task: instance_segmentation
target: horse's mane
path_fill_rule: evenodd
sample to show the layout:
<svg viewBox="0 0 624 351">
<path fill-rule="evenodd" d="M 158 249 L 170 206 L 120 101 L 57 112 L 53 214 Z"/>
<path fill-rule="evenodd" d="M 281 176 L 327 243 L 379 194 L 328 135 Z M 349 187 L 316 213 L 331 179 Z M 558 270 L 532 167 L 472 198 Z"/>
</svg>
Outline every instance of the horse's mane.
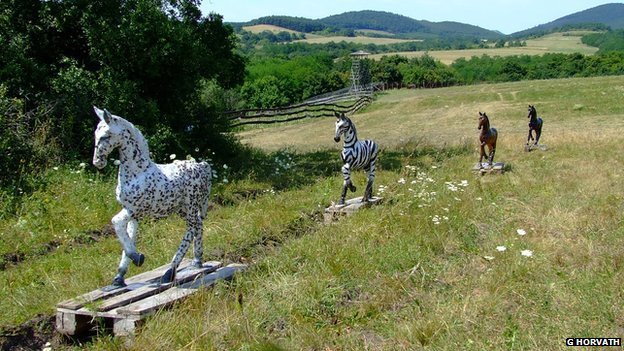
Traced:
<svg viewBox="0 0 624 351">
<path fill-rule="evenodd" d="M 345 116 L 344 118 L 346 119 L 350 127 L 353 131 L 354 134 L 357 135 L 357 133 L 355 125 L 349 117 Z"/>
<path fill-rule="evenodd" d="M 130 132 L 132 137 L 136 142 L 139 149 L 147 151 L 145 157 L 149 157 L 149 147 L 147 141 L 147 139 L 143 136 L 141 132 L 134 124 L 127 120 L 123 118 L 118 116 L 114 116 L 114 119 L 119 127 Z"/>
<path fill-rule="evenodd" d="M 480 116 L 486 121 L 483 124 L 484 130 L 487 131 L 490 127 L 489 117 L 485 114 L 487 113 L 484 113 Z"/>
</svg>

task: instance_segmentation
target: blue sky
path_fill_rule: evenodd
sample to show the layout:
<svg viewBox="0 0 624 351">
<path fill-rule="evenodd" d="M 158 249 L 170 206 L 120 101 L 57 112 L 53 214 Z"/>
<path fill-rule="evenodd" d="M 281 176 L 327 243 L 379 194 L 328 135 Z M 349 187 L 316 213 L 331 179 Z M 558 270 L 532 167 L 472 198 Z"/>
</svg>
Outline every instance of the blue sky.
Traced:
<svg viewBox="0 0 624 351">
<path fill-rule="evenodd" d="M 317 19 L 349 11 L 370 10 L 386 11 L 410 17 L 419 20 L 426 20 L 435 22 L 446 21 L 455 21 L 475 25 L 492 30 L 498 30 L 507 34 L 530 28 L 576 12 L 616 1 L 564 0 L 318 0 L 312 1 L 278 0 L 203 0 L 201 8 L 204 13 L 214 12 L 223 15 L 225 22 L 245 22 L 259 17 L 273 15 L 285 15 Z"/>
</svg>

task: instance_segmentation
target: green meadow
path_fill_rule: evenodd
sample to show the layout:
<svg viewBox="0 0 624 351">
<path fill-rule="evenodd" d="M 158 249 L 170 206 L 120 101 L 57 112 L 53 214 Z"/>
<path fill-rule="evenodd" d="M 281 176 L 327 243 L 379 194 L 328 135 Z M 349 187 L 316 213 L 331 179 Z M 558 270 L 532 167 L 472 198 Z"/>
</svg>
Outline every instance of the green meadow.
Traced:
<svg viewBox="0 0 624 351">
<path fill-rule="evenodd" d="M 480 85 L 424 90 L 395 90 L 381 93 L 370 106 L 352 116 L 361 139 L 373 138 L 382 146 L 374 193 L 384 198 L 383 203 L 327 225 L 323 223 L 323 209 L 339 198 L 341 187 L 339 152 L 341 145 L 333 142 L 334 119 L 317 119 L 239 132 L 240 140 L 256 150 L 245 169 L 235 172 L 218 164 L 211 209 L 204 224 L 204 259 L 249 263 L 249 269 L 230 282 L 222 282 L 150 317 L 131 343 L 99 330 L 92 339 L 69 342 L 55 335 L 49 335 L 54 349 L 148 350 L 564 350 L 567 337 L 624 337 L 624 226 L 622 221 L 624 192 L 624 77 L 599 77 Z M 0 329 L 7 330 L 41 315 L 53 316 L 56 303 L 108 284 L 114 275 L 121 249 L 108 223 L 119 208 L 114 199 L 115 175 L 76 165 L 49 170 L 45 187 L 25 197 L 18 213 L 1 221 Z M 137 247 L 147 256 L 144 267 L 130 267 L 130 276 L 169 262 L 182 237 L 185 223 L 174 216 L 166 220 L 140 222 Z M 478 175 L 471 170 L 477 159 L 477 112 L 486 112 L 500 133 L 495 161 L 507 163 L 506 173 Z M 547 149 L 525 152 L 528 104 L 535 105 L 544 122 L 542 140 Z M 353 176 L 360 197 L 366 181 L 363 171 Z"/>
</svg>

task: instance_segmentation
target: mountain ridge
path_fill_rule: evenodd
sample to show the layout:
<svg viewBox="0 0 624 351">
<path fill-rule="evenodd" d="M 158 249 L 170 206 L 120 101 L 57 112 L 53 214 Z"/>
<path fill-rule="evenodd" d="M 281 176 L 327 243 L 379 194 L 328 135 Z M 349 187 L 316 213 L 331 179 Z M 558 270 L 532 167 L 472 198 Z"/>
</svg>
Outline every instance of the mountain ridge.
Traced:
<svg viewBox="0 0 624 351">
<path fill-rule="evenodd" d="M 265 16 L 247 22 L 229 23 L 236 27 L 261 24 L 270 24 L 305 33 L 368 30 L 374 30 L 388 32 L 396 36 L 449 37 L 473 37 L 483 39 L 496 39 L 508 36 L 517 37 L 528 36 L 558 29 L 564 27 L 571 27 L 592 24 L 598 24 L 600 28 L 607 28 L 617 29 L 624 28 L 624 3 L 610 3 L 583 10 L 525 30 L 506 35 L 496 30 L 490 30 L 474 25 L 451 21 L 432 22 L 425 20 L 417 20 L 406 16 L 385 11 L 375 11 L 371 10 L 351 11 L 318 19 L 289 16 Z"/>
</svg>

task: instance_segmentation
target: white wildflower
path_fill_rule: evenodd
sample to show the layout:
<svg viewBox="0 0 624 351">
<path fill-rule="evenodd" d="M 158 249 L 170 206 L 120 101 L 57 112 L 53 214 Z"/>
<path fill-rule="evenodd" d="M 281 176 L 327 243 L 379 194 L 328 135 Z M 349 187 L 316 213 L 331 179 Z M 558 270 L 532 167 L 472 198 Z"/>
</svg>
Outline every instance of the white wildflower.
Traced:
<svg viewBox="0 0 624 351">
<path fill-rule="evenodd" d="M 534 251 L 526 249 L 528 250 L 523 250 L 521 251 L 521 255 L 527 257 L 531 257 L 533 256 L 533 252 Z"/>
<path fill-rule="evenodd" d="M 468 181 L 466 180 L 461 180 L 460 185 L 460 186 L 467 187 L 468 185 Z"/>
<path fill-rule="evenodd" d="M 116 166 L 120 166 L 121 165 L 121 161 L 119 160 L 114 160 L 113 164 Z"/>
<path fill-rule="evenodd" d="M 437 215 L 435 215 L 432 217 L 432 221 L 435 225 L 439 225 L 440 223 L 440 217 Z"/>
<path fill-rule="evenodd" d="M 478 201 L 482 201 L 482 198 L 481 197 L 477 197 L 476 200 Z"/>
<path fill-rule="evenodd" d="M 223 164 L 223 166 L 221 166 L 225 169 L 228 169 L 228 165 L 227 164 Z"/>
<path fill-rule="evenodd" d="M 527 234 L 525 230 L 523 229 L 517 229 L 517 234 L 521 236 L 523 236 Z"/>
<path fill-rule="evenodd" d="M 84 169 L 86 167 L 86 163 L 83 162 L 79 164 L 79 167 Z"/>
<path fill-rule="evenodd" d="M 400 178 L 398 181 L 399 184 L 405 184 L 406 182 L 405 178 Z"/>
<path fill-rule="evenodd" d="M 172 160 L 174 160 L 176 158 L 176 154 L 172 154 L 168 157 Z"/>
<path fill-rule="evenodd" d="M 490 261 L 494 260 L 495 257 L 491 256 L 483 256 L 484 259 L 488 261 Z"/>
<path fill-rule="evenodd" d="M 496 249 L 497 251 L 502 252 L 506 251 L 507 249 L 506 247 L 501 245 L 502 246 L 497 246 Z"/>
<path fill-rule="evenodd" d="M 59 169 L 59 167 L 58 166 L 54 166 L 53 169 L 54 171 L 55 169 L 55 171 Z"/>
</svg>

